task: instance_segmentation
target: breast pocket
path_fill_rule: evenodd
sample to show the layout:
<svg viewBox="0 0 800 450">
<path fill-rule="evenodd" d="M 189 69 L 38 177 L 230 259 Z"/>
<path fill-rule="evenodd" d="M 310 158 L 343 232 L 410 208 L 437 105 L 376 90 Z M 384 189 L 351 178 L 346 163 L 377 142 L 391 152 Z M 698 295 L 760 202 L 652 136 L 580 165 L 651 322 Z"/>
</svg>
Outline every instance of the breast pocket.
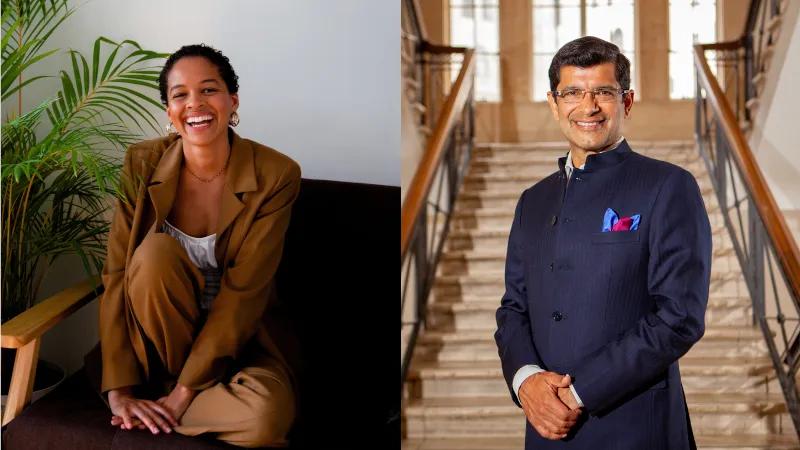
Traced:
<svg viewBox="0 0 800 450">
<path fill-rule="evenodd" d="M 629 231 L 614 231 L 594 233 L 592 237 L 592 244 L 613 244 L 631 242 L 638 242 L 640 238 L 640 230 L 631 230 Z"/>
</svg>

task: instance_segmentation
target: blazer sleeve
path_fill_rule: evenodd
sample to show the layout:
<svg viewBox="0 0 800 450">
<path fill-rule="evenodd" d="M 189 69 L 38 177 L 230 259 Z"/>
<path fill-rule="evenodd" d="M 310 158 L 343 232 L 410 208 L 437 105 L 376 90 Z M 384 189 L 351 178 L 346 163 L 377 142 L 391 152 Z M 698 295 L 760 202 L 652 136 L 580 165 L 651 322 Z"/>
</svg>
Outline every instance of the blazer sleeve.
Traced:
<svg viewBox="0 0 800 450">
<path fill-rule="evenodd" d="M 211 387 L 225 374 L 228 361 L 236 357 L 245 344 L 254 336 L 262 322 L 283 250 L 285 235 L 289 224 L 292 206 L 299 192 L 301 177 L 300 166 L 291 160 L 279 176 L 260 206 L 254 218 L 232 265 L 225 270 L 221 279 L 220 292 L 213 302 L 206 322 L 195 341 L 178 380 L 180 384 L 191 389 L 202 390 Z"/>
<path fill-rule="evenodd" d="M 105 291 L 99 301 L 99 334 L 102 359 L 102 378 L 101 391 L 106 392 L 113 389 L 140 384 L 142 381 L 139 363 L 133 348 L 128 330 L 124 287 L 126 262 L 138 190 L 141 179 L 133 170 L 133 156 L 136 149 L 132 147 L 127 151 L 120 180 L 120 193 L 110 227 L 108 237 L 106 261 L 101 275 Z"/>
<path fill-rule="evenodd" d="M 651 383 L 673 363 L 686 353 L 704 334 L 704 319 L 709 293 L 712 241 L 709 219 L 696 181 L 690 173 L 682 169 L 670 175 L 660 189 L 653 209 L 649 235 L 648 289 L 656 304 L 655 310 L 642 318 L 622 336 L 584 358 L 571 372 L 574 386 L 589 413 L 595 415 L 611 409 L 623 399 Z"/>
<path fill-rule="evenodd" d="M 525 278 L 525 269 L 522 230 L 522 210 L 525 193 L 524 192 L 517 204 L 509 238 L 505 268 L 505 292 L 501 300 L 501 304 L 496 313 L 497 329 L 494 335 L 498 348 L 503 374 L 513 401 L 521 407 L 513 387 L 513 380 L 517 371 L 525 365 L 535 365 L 544 368 L 533 342 L 529 315 L 527 293 Z"/>
</svg>

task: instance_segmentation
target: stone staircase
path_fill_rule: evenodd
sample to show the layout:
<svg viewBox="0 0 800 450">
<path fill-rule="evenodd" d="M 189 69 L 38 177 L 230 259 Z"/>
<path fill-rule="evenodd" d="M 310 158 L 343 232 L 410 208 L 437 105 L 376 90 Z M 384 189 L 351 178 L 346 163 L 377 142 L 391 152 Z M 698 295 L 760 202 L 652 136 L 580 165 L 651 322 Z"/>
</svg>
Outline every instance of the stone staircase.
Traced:
<svg viewBox="0 0 800 450">
<path fill-rule="evenodd" d="M 404 397 L 404 450 L 487 449 L 523 449 L 525 414 L 513 404 L 503 379 L 497 350 L 493 337 L 496 326 L 494 315 L 504 290 L 503 270 L 508 234 L 516 203 L 522 191 L 558 169 L 556 160 L 568 151 L 563 143 L 534 145 L 495 144 L 476 147 L 451 223 L 450 231 L 430 301 L 427 328 L 418 341 Z M 751 326 L 751 301 L 705 167 L 692 142 L 672 141 L 668 142 L 629 142 L 635 151 L 654 158 L 670 161 L 694 173 L 702 191 L 712 225 L 714 254 L 705 336 L 679 363 L 695 436 L 700 449 L 800 449 L 799 444 L 760 331 Z"/>
</svg>

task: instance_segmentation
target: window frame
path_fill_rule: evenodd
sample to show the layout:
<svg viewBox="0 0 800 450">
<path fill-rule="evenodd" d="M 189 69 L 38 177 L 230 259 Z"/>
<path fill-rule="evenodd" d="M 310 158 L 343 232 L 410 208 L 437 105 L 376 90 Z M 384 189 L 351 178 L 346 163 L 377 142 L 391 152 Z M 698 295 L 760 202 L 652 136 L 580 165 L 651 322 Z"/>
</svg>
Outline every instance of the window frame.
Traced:
<svg viewBox="0 0 800 450">
<path fill-rule="evenodd" d="M 447 31 L 448 37 L 448 42 L 452 43 L 452 29 L 453 17 L 457 12 L 471 10 L 472 12 L 471 16 L 474 24 L 472 28 L 472 40 L 475 50 L 475 65 L 479 64 L 481 59 L 486 58 L 492 58 L 496 60 L 498 73 L 497 82 L 497 97 L 489 99 L 483 98 L 476 83 L 475 90 L 475 102 L 497 104 L 502 103 L 503 99 L 502 76 L 501 72 L 500 57 L 501 53 L 499 44 L 500 26 L 500 9 L 502 5 L 500 0 L 448 0 L 445 4 L 447 10 L 449 27 Z M 492 9 L 496 10 L 498 21 L 497 25 L 498 41 L 498 48 L 496 52 L 478 50 L 477 46 L 478 38 L 478 31 L 477 20 L 478 10 L 487 10 Z"/>
<path fill-rule="evenodd" d="M 667 92 L 669 101 L 681 101 L 694 100 L 696 95 L 693 88 L 689 96 L 673 97 L 672 88 L 673 81 L 672 76 L 672 55 L 685 55 L 693 57 L 694 51 L 691 47 L 688 51 L 674 51 L 672 44 L 673 21 L 670 20 L 668 32 L 668 53 Z M 719 0 L 702 0 L 703 2 L 710 1 L 713 7 L 714 26 L 713 35 L 717 39 L 719 31 Z M 714 63 L 713 57 L 709 62 L 713 74 L 718 76 L 719 64 Z M 690 29 L 692 36 L 693 45 L 699 43 L 700 40 L 695 30 Z M 668 13 L 671 18 L 672 15 L 672 7 L 676 0 L 666 0 L 668 7 Z M 692 64 L 692 86 L 696 86 L 697 82 L 697 74 Z M 690 6 L 692 10 L 700 6 L 701 0 L 691 0 Z"/>
<path fill-rule="evenodd" d="M 536 9 L 544 9 L 563 10 L 566 8 L 578 8 L 580 16 L 580 35 L 574 39 L 587 36 L 588 27 L 587 23 L 589 8 L 595 5 L 588 5 L 588 0 L 580 0 L 577 4 L 557 5 L 537 4 L 537 0 L 528 0 L 531 17 L 534 16 Z M 540 99 L 536 98 L 537 94 L 535 73 L 539 69 L 536 64 L 537 57 L 548 56 L 552 59 L 557 51 L 549 52 L 535 51 L 536 31 L 532 18 L 531 25 L 531 38 L 533 43 L 531 49 L 530 102 L 539 103 L 547 102 L 546 93 L 544 99 Z M 633 8 L 633 24 L 634 28 L 633 43 L 633 48 L 629 49 L 619 49 L 630 59 L 632 69 L 637 67 L 636 58 L 637 37 L 635 32 L 636 28 L 636 3 L 641 0 L 628 0 Z M 631 77 L 631 89 L 638 93 L 637 86 L 634 87 L 636 76 L 632 70 Z M 550 69 L 549 66 L 543 70 Z M 549 93 L 549 84 L 547 91 Z"/>
</svg>

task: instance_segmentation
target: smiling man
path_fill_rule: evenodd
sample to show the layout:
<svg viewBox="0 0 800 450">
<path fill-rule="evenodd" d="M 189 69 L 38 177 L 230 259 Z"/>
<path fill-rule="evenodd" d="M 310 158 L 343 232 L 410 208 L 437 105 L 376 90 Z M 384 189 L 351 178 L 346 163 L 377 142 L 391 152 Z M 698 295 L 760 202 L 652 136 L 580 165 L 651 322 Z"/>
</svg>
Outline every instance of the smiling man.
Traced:
<svg viewBox="0 0 800 450">
<path fill-rule="evenodd" d="M 630 63 L 615 45 L 591 36 L 568 42 L 554 57 L 549 70 L 550 88 L 548 103 L 568 142 L 569 153 L 558 160 L 558 171 L 523 192 L 517 205 L 509 239 L 505 276 L 506 290 L 496 315 L 498 327 L 495 337 L 512 400 L 527 414 L 526 449 L 640 449 L 675 450 L 695 448 L 677 362 L 703 335 L 711 266 L 711 231 L 704 203 L 695 178 L 683 168 L 634 153 L 622 135 L 624 120 L 630 117 L 635 95 L 630 88 Z"/>
</svg>

